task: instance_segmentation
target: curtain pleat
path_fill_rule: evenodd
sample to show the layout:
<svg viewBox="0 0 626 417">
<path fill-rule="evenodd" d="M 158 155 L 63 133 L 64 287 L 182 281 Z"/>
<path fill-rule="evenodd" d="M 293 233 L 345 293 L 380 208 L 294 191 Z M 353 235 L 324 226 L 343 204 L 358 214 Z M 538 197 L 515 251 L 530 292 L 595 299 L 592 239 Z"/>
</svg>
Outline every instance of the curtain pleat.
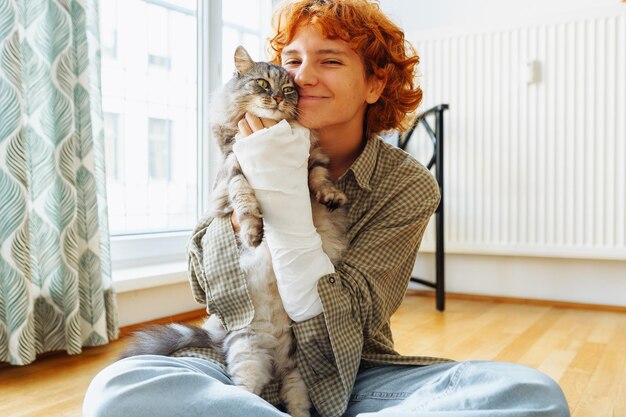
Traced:
<svg viewBox="0 0 626 417">
<path fill-rule="evenodd" d="M 118 335 L 114 292 L 112 286 L 107 212 L 100 79 L 100 54 L 97 0 L 0 0 L 0 361 L 22 366 L 33 361 L 39 353 L 60 350 L 73 354 L 81 353 L 82 347 L 106 344 Z"/>
</svg>

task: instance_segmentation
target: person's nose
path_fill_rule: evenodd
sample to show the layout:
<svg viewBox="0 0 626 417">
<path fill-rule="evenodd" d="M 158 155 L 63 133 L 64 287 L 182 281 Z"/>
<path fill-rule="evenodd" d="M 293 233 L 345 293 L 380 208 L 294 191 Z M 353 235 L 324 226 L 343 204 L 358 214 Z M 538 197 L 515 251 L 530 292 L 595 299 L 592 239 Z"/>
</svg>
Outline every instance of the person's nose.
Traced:
<svg viewBox="0 0 626 417">
<path fill-rule="evenodd" d="M 318 81 L 317 73 L 313 65 L 309 64 L 305 59 L 299 66 L 296 71 L 294 75 L 294 80 L 298 86 L 302 87 L 315 85 Z"/>
</svg>

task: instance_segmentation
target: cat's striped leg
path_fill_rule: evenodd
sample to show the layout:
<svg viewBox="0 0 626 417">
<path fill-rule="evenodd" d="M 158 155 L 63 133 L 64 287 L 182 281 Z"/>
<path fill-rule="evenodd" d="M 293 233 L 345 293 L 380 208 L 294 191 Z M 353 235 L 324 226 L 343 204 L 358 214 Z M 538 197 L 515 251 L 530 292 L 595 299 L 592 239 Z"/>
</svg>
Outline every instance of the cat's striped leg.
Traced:
<svg viewBox="0 0 626 417">
<path fill-rule="evenodd" d="M 261 243 L 263 236 L 263 223 L 261 211 L 253 189 L 244 176 L 234 154 L 230 154 L 226 161 L 229 167 L 228 193 L 231 205 L 236 215 L 240 227 L 239 236 L 243 245 L 250 248 L 255 248 Z"/>
<path fill-rule="evenodd" d="M 281 391 L 281 398 L 284 402 L 288 413 L 293 417 L 310 417 L 311 402 L 309 398 L 308 392 L 302 376 L 298 368 L 293 367 L 285 374 L 282 380 Z"/>
<path fill-rule="evenodd" d="M 308 177 L 309 188 L 318 202 L 324 205 L 330 210 L 334 210 L 344 205 L 347 201 L 345 194 L 335 187 L 328 169 L 329 160 L 327 156 L 323 153 L 319 147 L 312 147 L 310 151 L 308 170 L 309 168 L 309 179 Z"/>
<path fill-rule="evenodd" d="M 295 344 L 294 338 L 291 328 L 286 328 L 284 332 L 278 337 L 278 342 L 277 347 L 274 352 L 277 370 L 276 374 L 281 376 L 281 385 L 280 396 L 286 407 L 289 414 L 293 417 L 310 417 L 311 403 L 307 388 L 305 384 L 302 376 L 296 365 Z"/>
</svg>

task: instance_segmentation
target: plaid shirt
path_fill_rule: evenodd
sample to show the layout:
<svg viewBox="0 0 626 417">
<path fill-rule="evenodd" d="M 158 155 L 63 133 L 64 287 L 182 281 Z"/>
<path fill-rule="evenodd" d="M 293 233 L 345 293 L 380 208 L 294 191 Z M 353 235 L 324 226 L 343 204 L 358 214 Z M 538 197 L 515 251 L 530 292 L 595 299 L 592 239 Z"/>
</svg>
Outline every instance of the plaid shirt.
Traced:
<svg viewBox="0 0 626 417">
<path fill-rule="evenodd" d="M 307 385 L 312 402 L 321 416 L 340 416 L 345 410 L 359 368 L 389 364 L 429 365 L 447 361 L 439 358 L 401 356 L 393 348 L 390 319 L 403 300 L 424 230 L 440 199 L 438 185 L 430 172 L 406 153 L 374 137 L 369 140 L 360 156 L 336 184 L 350 201 L 348 237 L 349 246 L 335 272 L 320 278 L 317 286 L 323 307 L 323 314 L 293 325 L 297 346 L 297 363 Z M 199 303 L 206 303 L 209 313 L 218 315 L 225 327 L 230 330 L 242 328 L 252 320 L 255 311 L 248 295 L 245 277 L 239 266 L 239 251 L 230 218 L 203 218 L 195 229 L 189 248 L 190 279 L 194 296 Z M 175 356 L 191 356 L 211 359 L 224 366 L 221 357 L 209 349 L 188 348 L 177 352 Z M 278 403 L 278 385 L 274 381 L 261 395 L 271 403 Z"/>
</svg>

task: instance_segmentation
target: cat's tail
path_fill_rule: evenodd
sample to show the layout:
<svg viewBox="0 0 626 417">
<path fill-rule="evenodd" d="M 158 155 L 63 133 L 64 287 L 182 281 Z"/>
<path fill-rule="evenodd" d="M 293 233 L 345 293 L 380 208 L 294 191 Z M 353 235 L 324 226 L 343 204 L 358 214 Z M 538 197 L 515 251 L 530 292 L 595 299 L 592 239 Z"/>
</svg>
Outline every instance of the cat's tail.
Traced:
<svg viewBox="0 0 626 417">
<path fill-rule="evenodd" d="M 214 345 L 207 331 L 199 327 L 176 323 L 165 325 L 156 325 L 148 326 L 133 334 L 131 340 L 120 355 L 119 360 L 127 357 L 147 354 L 156 355 L 162 355 L 166 356 L 180 349 L 190 347 L 208 347 Z"/>
</svg>

